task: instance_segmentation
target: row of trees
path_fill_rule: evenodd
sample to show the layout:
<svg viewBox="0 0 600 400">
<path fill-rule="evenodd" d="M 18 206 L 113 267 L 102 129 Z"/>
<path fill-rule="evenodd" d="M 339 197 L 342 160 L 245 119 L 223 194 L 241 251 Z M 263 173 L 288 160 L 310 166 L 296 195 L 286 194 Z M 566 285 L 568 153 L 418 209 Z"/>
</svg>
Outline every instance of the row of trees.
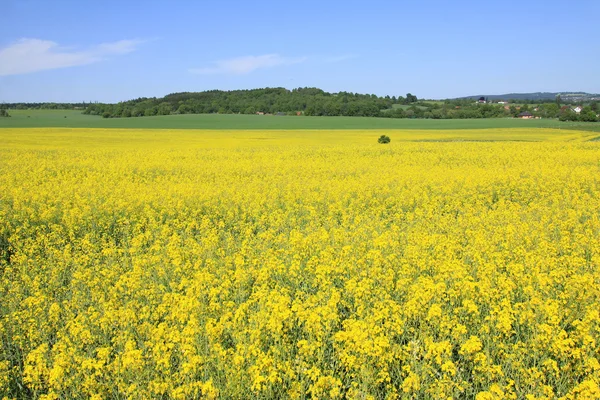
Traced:
<svg viewBox="0 0 600 400">
<path fill-rule="evenodd" d="M 476 104 L 472 101 L 466 102 L 463 100 L 449 100 L 442 103 L 434 103 L 430 104 L 427 110 L 422 109 L 418 110 L 412 107 L 409 109 L 415 113 L 416 117 L 435 118 L 486 118 L 509 117 L 518 117 L 524 112 L 530 112 L 534 117 L 545 118 L 557 118 L 564 121 L 573 121 L 592 122 L 598 120 L 597 114 L 600 112 L 600 102 L 597 101 L 591 102 L 587 105 L 578 113 L 573 110 L 575 105 L 563 106 L 554 102 L 548 102 L 536 105 L 524 104 L 495 104 L 491 103 L 485 104 Z"/>
<path fill-rule="evenodd" d="M 281 113 L 293 113 L 300 112 L 305 115 L 350 116 L 379 116 L 382 110 L 391 109 L 395 104 L 402 105 L 408 105 L 418 102 L 417 97 L 409 93 L 405 96 L 391 96 L 379 97 L 373 94 L 361 94 L 348 92 L 328 93 L 318 88 L 301 88 L 290 90 L 283 88 L 267 88 L 251 90 L 188 92 L 170 94 L 162 98 L 141 98 L 115 104 L 90 104 L 83 113 L 108 117 L 135 117 L 159 115 L 216 113 L 229 114 Z"/>
<path fill-rule="evenodd" d="M 140 98 L 115 104 L 99 103 L 28 103 L 0 104 L 0 109 L 19 109 L 32 108 L 55 109 L 84 109 L 83 114 L 98 115 L 108 118 L 121 118 L 179 114 L 194 114 L 215 113 L 228 114 L 283 113 L 289 115 L 303 114 L 309 116 L 357 116 L 402 118 L 458 119 L 516 117 L 527 111 L 539 118 L 557 118 L 564 121 L 595 121 L 599 112 L 600 102 L 589 102 L 580 113 L 573 112 L 571 107 L 563 107 L 560 98 L 531 104 L 524 100 L 520 100 L 515 104 L 481 103 L 469 98 L 438 101 L 421 101 L 409 92 L 406 96 L 391 96 L 379 97 L 373 94 L 361 94 L 349 92 L 329 93 L 317 88 L 299 88 L 291 90 L 283 88 L 265 88 L 251 90 L 190 92 L 174 93 L 161 98 Z"/>
<path fill-rule="evenodd" d="M 517 117 L 524 112 L 530 112 L 534 117 L 545 118 L 558 118 L 565 112 L 554 103 L 549 103 L 533 106 L 526 104 L 517 105 L 481 104 L 476 104 L 462 100 L 455 101 L 437 102 L 433 103 L 419 102 L 408 108 L 394 108 L 390 110 L 384 110 L 381 114 L 382 117 L 396 118 L 421 118 L 446 119 L 498 118 Z"/>
<path fill-rule="evenodd" d="M 35 103 L 4 103 L 0 104 L 0 108 L 20 110 L 30 109 L 71 110 L 84 109 L 88 107 L 91 103 L 82 102 L 78 103 L 66 103 L 44 102 L 39 102 Z"/>
<path fill-rule="evenodd" d="M 463 119 L 480 118 L 518 117 L 520 113 L 527 111 L 540 118 L 564 118 L 565 111 L 556 102 L 550 101 L 535 106 L 523 103 L 507 105 L 495 103 L 480 104 L 471 99 L 460 99 L 440 101 L 419 101 L 417 97 L 409 93 L 405 96 L 379 97 L 375 95 L 346 92 L 329 93 L 317 88 L 301 88 L 290 90 L 283 88 L 267 88 L 250 90 L 190 92 L 174 93 L 161 98 L 140 98 L 115 104 L 94 103 L 88 105 L 84 113 L 108 118 L 153 116 L 158 115 L 219 113 L 228 114 L 283 113 L 289 115 L 300 113 L 307 116 L 357 116 L 401 118 Z M 591 120 L 591 114 L 587 114 L 585 119 L 568 114 L 569 120 Z"/>
</svg>

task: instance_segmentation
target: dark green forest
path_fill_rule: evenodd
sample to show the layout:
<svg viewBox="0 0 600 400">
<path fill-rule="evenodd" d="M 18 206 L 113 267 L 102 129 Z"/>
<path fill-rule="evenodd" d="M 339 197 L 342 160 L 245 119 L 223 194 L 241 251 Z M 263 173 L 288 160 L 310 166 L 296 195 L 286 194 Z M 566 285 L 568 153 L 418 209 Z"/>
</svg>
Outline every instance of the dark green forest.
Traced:
<svg viewBox="0 0 600 400">
<path fill-rule="evenodd" d="M 575 113 L 568 107 L 561 110 L 560 102 L 550 101 L 538 105 L 518 104 L 481 103 L 468 99 L 459 99 L 440 101 L 421 101 L 414 95 L 409 93 L 404 96 L 380 96 L 347 92 L 329 93 L 317 88 L 299 88 L 291 90 L 283 88 L 264 88 L 251 90 L 188 92 L 170 94 L 162 98 L 141 98 L 115 104 L 89 104 L 84 113 L 102 116 L 106 118 L 152 116 L 157 115 L 218 113 L 223 114 L 257 114 L 321 116 L 355 116 L 401 118 L 458 119 L 512 117 L 518 117 L 525 112 L 531 113 L 534 117 L 549 118 L 559 118 L 572 121 L 597 121 L 598 103 L 591 104 L 581 113 Z"/>
<path fill-rule="evenodd" d="M 187 92 L 170 94 L 162 98 L 141 98 L 115 104 L 93 104 L 88 106 L 85 113 L 110 117 L 134 117 L 177 114 L 208 114 L 212 113 L 229 114 L 275 114 L 317 116 L 368 116 L 375 117 L 381 115 L 382 110 L 392 109 L 394 104 L 410 105 L 418 101 L 417 97 L 409 93 L 405 96 L 391 97 L 380 97 L 373 95 L 343 92 L 332 94 L 316 88 L 301 88 L 290 90 L 283 88 L 267 88 L 263 89 L 224 91 L 216 90 L 201 92 Z"/>
<path fill-rule="evenodd" d="M 104 103 L 26 103 L 0 104 L 1 109 L 25 109 L 30 108 L 53 109 L 81 109 L 84 114 L 97 115 L 106 118 L 123 118 L 165 115 L 190 114 L 256 114 L 302 116 L 354 116 L 402 118 L 451 119 L 494 118 L 509 117 L 557 118 L 563 121 L 597 121 L 600 110 L 600 101 L 589 101 L 576 110 L 575 103 L 562 100 L 559 95 L 555 100 L 544 99 L 535 103 L 523 100 L 491 101 L 483 97 L 477 100 L 467 98 L 436 101 L 419 100 L 415 95 L 409 93 L 404 96 L 391 96 L 380 97 L 373 94 L 362 94 L 347 92 L 329 93 L 317 88 L 299 88 L 290 90 L 283 88 L 265 88 L 250 90 L 187 92 L 169 94 L 161 98 L 140 98 L 114 104 Z"/>
</svg>

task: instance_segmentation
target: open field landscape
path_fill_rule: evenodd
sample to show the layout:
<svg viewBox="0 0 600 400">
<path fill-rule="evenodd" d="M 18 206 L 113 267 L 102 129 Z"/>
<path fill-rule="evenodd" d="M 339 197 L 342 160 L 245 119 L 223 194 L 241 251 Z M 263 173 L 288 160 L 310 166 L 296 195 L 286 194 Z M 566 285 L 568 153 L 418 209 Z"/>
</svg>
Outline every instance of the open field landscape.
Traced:
<svg viewBox="0 0 600 400">
<path fill-rule="evenodd" d="M 430 129 L 438 130 L 512 128 L 542 128 L 586 130 L 600 132 L 600 123 L 562 122 L 554 119 L 527 120 L 512 118 L 434 120 L 436 119 L 402 119 L 359 117 L 321 117 L 214 114 L 195 114 L 126 118 L 102 118 L 98 116 L 85 115 L 76 110 L 10 110 L 11 118 L 0 118 L 0 128 L 53 127 L 82 128 L 158 129 L 243 129 L 276 130 L 319 129 L 329 130 L 334 129 L 348 130 L 359 129 L 365 130 L 376 129 L 407 129 L 411 130 Z"/>
<path fill-rule="evenodd" d="M 600 0 L 584 0 L 571 5 L 557 0 L 448 2 L 238 1 L 92 1 L 1 0 L 0 13 L 0 400 L 600 400 L 600 54 L 597 50 Z"/>
<path fill-rule="evenodd" d="M 0 398 L 151 398 L 376 399 L 413 398 L 542 399 L 591 399 L 600 397 L 600 144 L 597 132 L 526 128 L 506 129 L 425 129 L 385 130 L 392 140 L 387 146 L 376 143 L 382 130 L 164 129 L 1 128 L 0 137 Z M 138 119 L 111 120 L 69 114 L 67 119 L 88 118 L 96 124 L 138 123 Z M 231 121 L 238 116 L 173 116 L 165 119 Z"/>
</svg>

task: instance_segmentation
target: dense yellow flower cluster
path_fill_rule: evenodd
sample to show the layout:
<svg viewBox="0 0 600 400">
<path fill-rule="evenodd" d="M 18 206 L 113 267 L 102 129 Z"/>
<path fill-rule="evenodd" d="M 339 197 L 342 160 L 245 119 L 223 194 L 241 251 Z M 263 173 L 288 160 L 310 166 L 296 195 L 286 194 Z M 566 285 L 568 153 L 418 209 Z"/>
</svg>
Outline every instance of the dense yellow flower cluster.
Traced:
<svg viewBox="0 0 600 400">
<path fill-rule="evenodd" d="M 377 145 L 378 132 L 311 132 L 287 133 L 162 131 L 134 132 L 12 130 L 0 132 L 0 397 L 68 398 L 315 398 L 392 399 L 396 398 L 573 399 L 600 398 L 600 143 L 583 141 L 505 142 L 400 142 L 392 133 L 390 145 Z M 532 135 L 572 139 L 585 134 L 535 131 Z"/>
</svg>

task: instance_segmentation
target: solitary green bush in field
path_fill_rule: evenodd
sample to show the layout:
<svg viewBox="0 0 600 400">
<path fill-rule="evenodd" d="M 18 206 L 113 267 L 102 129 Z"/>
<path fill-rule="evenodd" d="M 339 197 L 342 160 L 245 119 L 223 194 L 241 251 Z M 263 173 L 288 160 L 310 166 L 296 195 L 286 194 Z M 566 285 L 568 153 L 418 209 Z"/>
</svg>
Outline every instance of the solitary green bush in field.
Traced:
<svg viewBox="0 0 600 400">
<path fill-rule="evenodd" d="M 391 140 L 388 136 L 384 135 L 381 135 L 378 140 L 378 143 L 383 144 L 387 144 L 391 142 Z"/>
</svg>

